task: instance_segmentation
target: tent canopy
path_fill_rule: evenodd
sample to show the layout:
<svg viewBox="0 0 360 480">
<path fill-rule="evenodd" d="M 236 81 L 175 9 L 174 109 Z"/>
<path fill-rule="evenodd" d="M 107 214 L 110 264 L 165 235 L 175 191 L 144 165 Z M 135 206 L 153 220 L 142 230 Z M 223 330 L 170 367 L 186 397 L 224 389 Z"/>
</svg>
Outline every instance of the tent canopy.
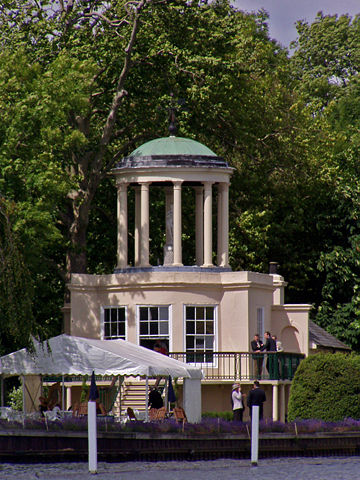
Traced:
<svg viewBox="0 0 360 480">
<path fill-rule="evenodd" d="M 40 343 L 35 341 L 35 352 L 29 352 L 25 349 L 0 357 L 0 374 L 5 376 L 24 375 L 91 375 L 93 370 L 97 375 L 110 375 L 143 376 L 153 377 L 157 375 L 198 379 L 202 378 L 201 370 L 156 352 L 120 339 L 112 340 L 100 340 L 71 336 L 63 334 Z"/>
</svg>

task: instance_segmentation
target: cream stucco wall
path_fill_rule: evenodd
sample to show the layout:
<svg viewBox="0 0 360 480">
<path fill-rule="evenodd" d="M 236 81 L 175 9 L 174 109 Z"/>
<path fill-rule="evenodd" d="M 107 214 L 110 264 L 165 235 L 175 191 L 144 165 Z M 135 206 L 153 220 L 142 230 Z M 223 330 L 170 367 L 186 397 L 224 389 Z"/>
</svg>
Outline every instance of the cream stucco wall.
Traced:
<svg viewBox="0 0 360 480">
<path fill-rule="evenodd" d="M 71 291 L 71 308 L 70 331 L 72 335 L 94 338 L 100 338 L 101 307 L 110 306 L 127 306 L 127 340 L 138 344 L 139 335 L 136 317 L 137 305 L 170 305 L 170 342 L 169 347 L 171 351 L 184 351 L 184 305 L 209 305 L 217 307 L 217 325 L 215 351 L 249 352 L 250 342 L 257 328 L 256 319 L 257 308 L 262 307 L 264 311 L 264 329 L 275 332 L 281 340 L 295 338 L 299 347 L 290 350 L 307 353 L 308 325 L 307 317 L 310 306 L 292 305 L 273 305 L 273 296 L 277 289 L 272 275 L 249 272 L 220 272 L 222 273 L 162 271 L 158 272 L 124 273 L 108 275 L 88 275 L 74 274 L 69 287 Z"/>
<path fill-rule="evenodd" d="M 308 356 L 309 352 L 309 323 L 308 318 L 311 305 L 293 304 L 286 304 L 284 305 L 274 305 L 272 308 L 272 319 L 273 331 L 277 333 L 278 339 L 282 341 L 282 344 L 285 351 L 303 353 Z"/>
</svg>

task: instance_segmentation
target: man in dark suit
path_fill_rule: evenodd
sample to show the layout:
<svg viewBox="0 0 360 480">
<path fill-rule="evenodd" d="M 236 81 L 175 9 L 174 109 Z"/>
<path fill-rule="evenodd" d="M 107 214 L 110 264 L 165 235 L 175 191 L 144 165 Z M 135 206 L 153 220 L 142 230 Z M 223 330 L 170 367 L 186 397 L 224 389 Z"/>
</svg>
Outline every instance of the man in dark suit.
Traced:
<svg viewBox="0 0 360 480">
<path fill-rule="evenodd" d="M 276 368 L 277 363 L 277 359 L 275 354 L 272 354 L 267 356 L 266 367 L 269 373 L 269 378 L 272 379 L 276 379 L 278 376 L 278 368 Z M 264 335 L 265 339 L 265 343 L 262 348 L 261 350 L 269 352 L 276 352 L 276 343 L 273 339 L 270 332 L 268 330 Z"/>
<path fill-rule="evenodd" d="M 263 358 L 263 354 L 260 353 L 263 346 L 263 342 L 260 339 L 259 334 L 254 334 L 254 338 L 251 342 L 251 348 L 253 352 L 256 352 L 256 354 L 253 354 L 252 357 L 254 361 L 254 373 L 255 378 L 259 380 L 261 378 L 262 370 Z"/>
<path fill-rule="evenodd" d="M 252 418 L 252 407 L 255 406 L 259 406 L 259 419 L 261 420 L 263 417 L 263 404 L 266 400 L 266 395 L 263 389 L 260 388 L 260 385 L 258 381 L 255 381 L 254 384 L 253 388 L 250 392 L 247 399 L 247 404 L 250 410 L 250 415 Z"/>
</svg>

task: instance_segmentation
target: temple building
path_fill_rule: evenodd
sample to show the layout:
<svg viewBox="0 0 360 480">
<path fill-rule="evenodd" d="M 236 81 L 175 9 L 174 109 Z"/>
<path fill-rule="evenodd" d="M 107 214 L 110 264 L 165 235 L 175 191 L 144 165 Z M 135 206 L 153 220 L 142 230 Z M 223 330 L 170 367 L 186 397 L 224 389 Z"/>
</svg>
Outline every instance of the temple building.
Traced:
<svg viewBox="0 0 360 480">
<path fill-rule="evenodd" d="M 254 361 L 249 344 L 257 332 L 262 339 L 266 330 L 276 334 L 285 350 L 278 354 L 275 371 L 268 372 L 265 354 L 260 381 L 267 394 L 264 416 L 285 420 L 290 386 L 296 367 L 303 357 L 309 353 L 309 313 L 311 306 L 307 304 L 284 304 L 285 280 L 277 273 L 276 265 L 271 265 L 270 273 L 259 273 L 248 271 L 232 271 L 229 265 L 229 190 L 233 170 L 225 161 L 204 145 L 191 139 L 171 136 L 148 141 L 119 162 L 112 172 L 116 179 L 117 195 L 117 265 L 112 275 L 73 274 L 69 286 L 72 301 L 67 307 L 65 332 L 75 336 L 104 339 L 120 338 L 151 349 L 157 342 L 173 357 L 202 368 L 204 376 L 202 383 L 202 412 L 231 410 L 230 401 L 231 384 L 236 380 L 241 382 L 245 393 L 250 389 L 254 380 Z M 151 216 L 158 213 L 152 202 L 152 195 L 156 192 L 156 198 L 163 198 L 162 222 L 155 226 L 163 231 L 162 258 L 158 258 L 155 265 L 150 264 L 152 244 L 151 237 Z M 184 249 L 184 191 L 194 210 L 186 222 L 193 221 L 194 239 L 185 247 L 194 246 L 190 256 Z M 124 383 L 123 396 L 131 397 L 131 386 Z M 184 258 L 193 258 L 192 265 L 184 265 Z M 181 399 L 181 382 L 176 387 Z"/>
</svg>

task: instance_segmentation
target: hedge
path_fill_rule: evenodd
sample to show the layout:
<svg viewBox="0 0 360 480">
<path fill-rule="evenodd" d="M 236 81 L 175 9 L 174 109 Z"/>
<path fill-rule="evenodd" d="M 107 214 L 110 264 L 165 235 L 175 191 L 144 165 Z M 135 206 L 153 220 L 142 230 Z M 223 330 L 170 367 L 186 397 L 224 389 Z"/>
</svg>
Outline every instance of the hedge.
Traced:
<svg viewBox="0 0 360 480">
<path fill-rule="evenodd" d="M 347 355 L 338 352 L 337 354 L 319 354 L 310 356 L 301 362 L 296 372 L 290 393 L 288 412 L 288 420 L 293 421 L 299 419 L 317 419 L 325 421 L 339 421 L 347 418 L 360 419 L 360 356 L 355 354 Z"/>
</svg>

